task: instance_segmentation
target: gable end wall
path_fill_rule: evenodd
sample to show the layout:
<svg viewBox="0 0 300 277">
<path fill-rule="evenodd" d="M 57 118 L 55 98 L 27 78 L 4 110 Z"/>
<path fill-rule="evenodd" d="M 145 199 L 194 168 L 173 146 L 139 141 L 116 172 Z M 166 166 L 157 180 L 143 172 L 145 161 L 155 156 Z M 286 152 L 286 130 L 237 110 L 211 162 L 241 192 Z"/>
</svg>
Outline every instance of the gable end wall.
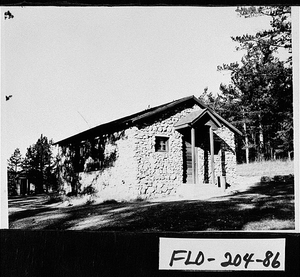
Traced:
<svg viewBox="0 0 300 277">
<path fill-rule="evenodd" d="M 196 104 L 192 108 L 178 109 L 173 111 L 171 115 L 165 115 L 163 119 L 158 119 L 147 126 L 141 127 L 137 130 L 135 145 L 135 157 L 137 161 L 138 168 L 137 181 L 139 193 L 142 197 L 150 198 L 157 197 L 161 197 L 175 194 L 177 189 L 183 183 L 183 171 L 182 136 L 179 132 L 175 130 L 174 126 L 178 121 L 189 113 L 193 112 L 200 109 Z M 158 136 L 169 137 L 169 147 L 167 152 L 155 152 L 155 137 Z"/>
</svg>

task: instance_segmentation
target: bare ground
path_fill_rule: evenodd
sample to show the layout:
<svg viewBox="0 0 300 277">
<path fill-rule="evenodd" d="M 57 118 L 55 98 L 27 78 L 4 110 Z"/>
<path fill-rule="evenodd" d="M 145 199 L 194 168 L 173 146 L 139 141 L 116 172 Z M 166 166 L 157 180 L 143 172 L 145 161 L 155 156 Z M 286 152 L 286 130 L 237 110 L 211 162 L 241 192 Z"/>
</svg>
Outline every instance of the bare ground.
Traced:
<svg viewBox="0 0 300 277">
<path fill-rule="evenodd" d="M 24 198 L 20 197 L 9 199 L 9 224 L 11 229 L 76 230 L 125 231 L 140 231 L 144 232 L 159 231 L 217 231 L 222 230 L 226 231 L 235 230 L 295 230 L 294 195 L 294 178 L 290 175 L 282 175 L 275 178 L 267 178 L 261 182 L 254 182 L 258 179 L 241 178 L 239 189 L 227 195 L 201 200 L 182 200 L 158 202 L 150 201 L 123 203 L 112 201 L 103 203 L 67 206 L 60 203 L 47 204 L 47 198 L 43 195 Z"/>
</svg>

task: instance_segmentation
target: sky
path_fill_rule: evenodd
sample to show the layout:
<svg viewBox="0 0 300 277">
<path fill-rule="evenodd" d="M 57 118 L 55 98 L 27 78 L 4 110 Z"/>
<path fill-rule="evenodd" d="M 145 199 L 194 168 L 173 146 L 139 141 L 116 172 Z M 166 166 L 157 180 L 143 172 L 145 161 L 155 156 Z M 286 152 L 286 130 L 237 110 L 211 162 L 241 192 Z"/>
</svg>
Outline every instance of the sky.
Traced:
<svg viewBox="0 0 300 277">
<path fill-rule="evenodd" d="M 206 87 L 214 93 L 218 93 L 220 83 L 230 84 L 230 72 L 218 72 L 216 66 L 241 60 L 243 53 L 235 51 L 236 44 L 231 40 L 231 36 L 254 34 L 258 31 L 269 27 L 269 18 L 259 17 L 250 19 L 240 18 L 233 7 L 84 7 L 2 7 L 1 14 L 8 10 L 13 14 L 14 18 L 5 20 L 1 17 L 1 129 L 2 152 L 8 159 L 18 147 L 24 157 L 29 146 L 35 143 L 42 134 L 55 141 L 62 139 L 103 123 L 152 107 L 191 95 L 199 96 Z M 12 95 L 11 99 L 5 102 L 5 95 Z"/>
</svg>

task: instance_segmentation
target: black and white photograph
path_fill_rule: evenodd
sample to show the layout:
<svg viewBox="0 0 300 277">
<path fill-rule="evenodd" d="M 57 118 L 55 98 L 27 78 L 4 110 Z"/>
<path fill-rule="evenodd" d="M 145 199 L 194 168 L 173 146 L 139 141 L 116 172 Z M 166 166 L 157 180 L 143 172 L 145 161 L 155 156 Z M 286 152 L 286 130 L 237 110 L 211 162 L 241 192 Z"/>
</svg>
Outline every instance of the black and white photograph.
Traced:
<svg viewBox="0 0 300 277">
<path fill-rule="evenodd" d="M 134 6 L 104 7 L 6 6 L 1 8 L 1 120 L 2 159 L 6 185 L 1 188 L 2 209 L 7 211 L 7 221 L 2 227 L 11 230 L 50 231 L 73 231 L 153 233 L 160 232 L 297 232 L 294 151 L 294 116 L 292 30 L 292 7 L 282 6 L 265 6 L 187 7 L 166 6 L 148 7 Z"/>
</svg>

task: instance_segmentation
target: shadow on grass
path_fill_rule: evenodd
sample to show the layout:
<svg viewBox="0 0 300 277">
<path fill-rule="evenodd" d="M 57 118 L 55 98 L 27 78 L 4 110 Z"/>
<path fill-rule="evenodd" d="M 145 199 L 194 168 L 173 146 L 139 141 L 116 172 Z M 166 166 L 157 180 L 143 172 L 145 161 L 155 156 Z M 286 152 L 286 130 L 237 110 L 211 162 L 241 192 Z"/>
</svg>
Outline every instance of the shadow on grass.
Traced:
<svg viewBox="0 0 300 277">
<path fill-rule="evenodd" d="M 50 221 L 49 224 L 43 225 L 42 229 L 71 230 L 89 230 L 112 231 L 185 231 L 250 230 L 256 228 L 265 230 L 276 229 L 274 230 L 294 229 L 294 178 L 290 175 L 288 176 L 279 176 L 272 178 L 264 177 L 260 182 L 246 191 L 227 196 L 213 198 L 208 200 L 157 202 L 111 203 L 54 209 L 53 213 L 58 213 L 66 215 Z M 10 218 L 14 226 L 19 226 L 16 221 L 23 217 L 38 215 L 49 215 L 50 208 L 46 210 L 36 210 L 33 212 L 18 214 L 18 212 Z"/>
<path fill-rule="evenodd" d="M 46 194 L 40 194 L 42 195 L 37 195 L 21 196 L 17 196 L 9 197 L 8 202 L 8 207 L 16 207 L 14 208 L 21 207 L 19 208 L 24 207 L 34 204 L 34 205 L 45 204 Z"/>
</svg>

